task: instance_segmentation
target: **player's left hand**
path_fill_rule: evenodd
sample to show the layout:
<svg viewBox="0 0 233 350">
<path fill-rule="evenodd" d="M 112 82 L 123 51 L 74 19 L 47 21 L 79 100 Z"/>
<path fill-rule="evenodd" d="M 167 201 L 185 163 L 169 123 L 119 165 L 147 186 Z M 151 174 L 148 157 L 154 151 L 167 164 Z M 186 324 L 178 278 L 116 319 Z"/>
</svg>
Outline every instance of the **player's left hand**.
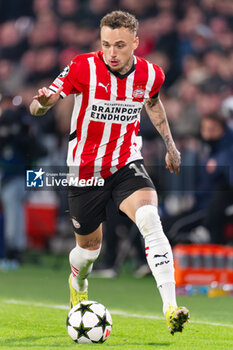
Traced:
<svg viewBox="0 0 233 350">
<path fill-rule="evenodd" d="M 49 89 L 45 87 L 39 89 L 37 95 L 33 97 L 33 99 L 38 101 L 42 107 L 50 107 L 52 106 L 59 100 L 60 96 L 60 92 L 61 92 L 63 88 L 61 87 L 54 93 Z"/>
<path fill-rule="evenodd" d="M 175 172 L 175 174 L 178 174 L 180 170 L 181 159 L 181 155 L 179 151 L 175 148 L 173 148 L 168 152 L 166 154 L 165 159 L 166 163 L 166 167 L 171 173 Z"/>
</svg>

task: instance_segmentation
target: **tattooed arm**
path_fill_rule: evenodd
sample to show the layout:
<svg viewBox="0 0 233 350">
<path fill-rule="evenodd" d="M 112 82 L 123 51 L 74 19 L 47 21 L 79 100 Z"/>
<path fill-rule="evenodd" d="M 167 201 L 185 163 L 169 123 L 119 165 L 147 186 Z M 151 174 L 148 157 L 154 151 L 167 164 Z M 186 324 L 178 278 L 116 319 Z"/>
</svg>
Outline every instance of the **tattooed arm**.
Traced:
<svg viewBox="0 0 233 350">
<path fill-rule="evenodd" d="M 166 113 L 161 101 L 158 96 L 157 98 L 151 98 L 146 101 L 145 107 L 148 114 L 154 126 L 158 131 L 162 137 L 164 141 L 167 148 L 167 151 L 165 159 L 166 163 L 166 167 L 169 169 L 172 174 L 175 170 L 176 175 L 179 173 L 179 169 L 181 161 L 180 153 L 177 149 L 172 137 L 169 125 L 167 120 Z"/>
</svg>

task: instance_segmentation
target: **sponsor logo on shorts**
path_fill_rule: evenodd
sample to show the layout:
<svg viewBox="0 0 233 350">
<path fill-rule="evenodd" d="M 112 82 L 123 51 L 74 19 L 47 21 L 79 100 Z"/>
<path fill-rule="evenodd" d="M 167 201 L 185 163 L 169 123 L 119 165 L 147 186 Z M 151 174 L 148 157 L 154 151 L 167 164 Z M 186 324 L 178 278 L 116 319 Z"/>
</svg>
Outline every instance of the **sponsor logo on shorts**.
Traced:
<svg viewBox="0 0 233 350">
<path fill-rule="evenodd" d="M 77 228 L 77 229 L 81 227 L 80 223 L 74 218 L 72 218 L 72 222 L 75 228 Z"/>
</svg>

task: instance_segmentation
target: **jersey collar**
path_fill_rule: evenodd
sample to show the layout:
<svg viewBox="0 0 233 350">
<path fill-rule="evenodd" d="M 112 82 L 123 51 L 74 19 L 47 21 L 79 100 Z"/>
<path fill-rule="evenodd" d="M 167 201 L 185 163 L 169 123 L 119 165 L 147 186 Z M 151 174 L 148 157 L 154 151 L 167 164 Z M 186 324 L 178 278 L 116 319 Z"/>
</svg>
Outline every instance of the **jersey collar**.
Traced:
<svg viewBox="0 0 233 350">
<path fill-rule="evenodd" d="M 113 72 L 110 68 L 105 59 L 104 55 L 103 54 L 103 59 L 106 66 L 109 71 L 118 78 L 121 79 L 123 79 L 129 76 L 136 68 L 136 58 L 137 57 L 133 56 L 133 63 L 131 68 L 127 73 L 123 74 L 123 75 L 118 72 Z"/>
</svg>

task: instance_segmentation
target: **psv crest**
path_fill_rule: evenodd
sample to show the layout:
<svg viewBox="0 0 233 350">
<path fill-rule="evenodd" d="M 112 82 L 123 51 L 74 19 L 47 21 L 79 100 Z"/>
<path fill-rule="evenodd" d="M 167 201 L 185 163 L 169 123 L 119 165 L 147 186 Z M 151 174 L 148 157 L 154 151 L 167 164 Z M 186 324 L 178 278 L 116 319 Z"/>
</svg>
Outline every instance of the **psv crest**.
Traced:
<svg viewBox="0 0 233 350">
<path fill-rule="evenodd" d="M 143 98 L 145 93 L 145 90 L 141 88 L 136 88 L 138 89 L 133 90 L 133 95 L 132 93 L 133 97 L 138 98 Z"/>
</svg>

